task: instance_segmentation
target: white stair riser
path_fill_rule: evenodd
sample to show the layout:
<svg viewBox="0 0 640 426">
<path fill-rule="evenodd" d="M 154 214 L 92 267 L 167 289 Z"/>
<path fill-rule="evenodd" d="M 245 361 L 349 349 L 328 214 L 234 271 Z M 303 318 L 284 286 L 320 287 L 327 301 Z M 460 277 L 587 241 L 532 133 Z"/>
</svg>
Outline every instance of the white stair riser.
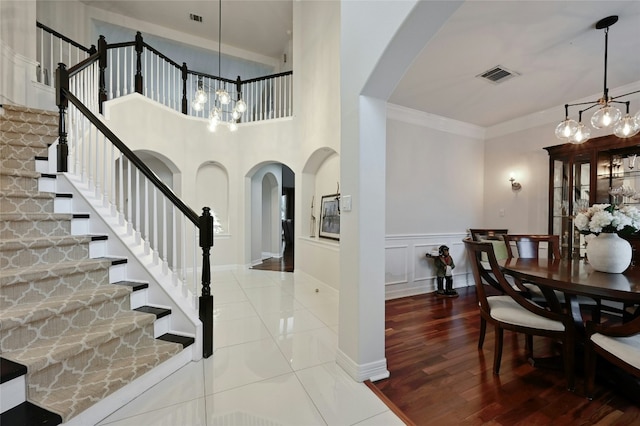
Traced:
<svg viewBox="0 0 640 426">
<path fill-rule="evenodd" d="M 26 401 L 26 386 L 25 375 L 13 379 L 0 385 L 0 414 Z"/>
<path fill-rule="evenodd" d="M 171 314 L 159 319 L 154 322 L 154 337 L 156 338 L 164 334 L 168 333 L 171 329 Z"/>
<path fill-rule="evenodd" d="M 40 177 L 38 180 L 38 191 L 43 192 L 55 192 L 56 190 L 56 180 L 55 178 L 45 177 Z"/>
</svg>

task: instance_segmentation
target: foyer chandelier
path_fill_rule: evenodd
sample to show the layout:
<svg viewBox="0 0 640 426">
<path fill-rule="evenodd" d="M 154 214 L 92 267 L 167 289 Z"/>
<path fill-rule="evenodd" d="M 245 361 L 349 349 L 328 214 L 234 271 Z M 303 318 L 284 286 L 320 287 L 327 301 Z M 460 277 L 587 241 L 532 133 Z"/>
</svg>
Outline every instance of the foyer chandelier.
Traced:
<svg viewBox="0 0 640 426">
<path fill-rule="evenodd" d="M 582 114 L 595 107 L 600 107 L 592 116 L 590 122 L 594 129 L 613 128 L 613 133 L 620 138 L 628 138 L 640 133 L 640 111 L 636 112 L 635 116 L 631 116 L 629 112 L 630 102 L 615 100 L 623 97 L 640 92 L 636 91 L 613 97 L 609 97 L 609 89 L 607 85 L 607 71 L 608 37 L 609 27 L 618 21 L 618 16 L 614 15 L 602 19 L 595 24 L 596 30 L 604 29 L 605 37 L 604 66 L 604 92 L 602 97 L 596 101 L 570 104 L 565 104 L 565 119 L 555 128 L 555 136 L 573 143 L 585 143 L 590 137 L 591 129 L 582 122 Z M 590 105 L 578 112 L 578 121 L 569 118 L 569 106 Z M 626 113 L 623 117 L 621 112 L 614 104 L 626 104 Z"/>
<path fill-rule="evenodd" d="M 218 87 L 212 97 L 212 107 L 209 114 L 209 131 L 215 132 L 219 124 L 224 124 L 233 132 L 237 130 L 237 123 L 247 108 L 246 101 L 242 100 L 241 83 L 240 76 L 236 83 L 237 97 L 235 101 L 226 89 L 225 89 L 221 80 L 217 80 Z M 198 85 L 192 105 L 194 111 L 202 111 L 205 107 L 209 98 L 208 92 L 205 88 L 201 76 L 198 80 Z M 222 21 L 221 17 L 222 9 L 222 0 L 219 0 L 218 51 L 218 77 L 221 78 L 221 29 Z"/>
</svg>

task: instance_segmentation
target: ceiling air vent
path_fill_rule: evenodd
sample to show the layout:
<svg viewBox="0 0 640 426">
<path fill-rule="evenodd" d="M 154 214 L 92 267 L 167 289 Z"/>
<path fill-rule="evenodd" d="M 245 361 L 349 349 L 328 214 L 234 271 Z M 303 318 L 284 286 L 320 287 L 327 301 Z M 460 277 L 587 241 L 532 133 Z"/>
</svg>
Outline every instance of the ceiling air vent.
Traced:
<svg viewBox="0 0 640 426">
<path fill-rule="evenodd" d="M 498 65 L 490 69 L 483 73 L 476 76 L 482 78 L 491 82 L 495 84 L 503 82 L 513 77 L 520 75 L 519 73 L 509 70 L 503 67 Z"/>
<path fill-rule="evenodd" d="M 193 14 L 191 12 L 190 16 L 190 20 L 197 22 L 202 23 L 203 19 L 203 17 L 199 15 Z"/>
</svg>

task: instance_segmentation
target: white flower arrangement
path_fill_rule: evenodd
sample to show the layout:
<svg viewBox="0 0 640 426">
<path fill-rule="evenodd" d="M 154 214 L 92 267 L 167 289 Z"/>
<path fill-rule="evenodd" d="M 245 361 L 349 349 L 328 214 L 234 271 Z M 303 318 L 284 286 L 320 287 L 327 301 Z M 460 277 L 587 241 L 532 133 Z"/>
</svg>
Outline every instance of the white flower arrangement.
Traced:
<svg viewBox="0 0 640 426">
<path fill-rule="evenodd" d="M 585 210 L 577 213 L 574 219 L 574 225 L 581 233 L 588 234 L 610 233 L 629 234 L 637 232 L 640 228 L 640 212 L 636 207 L 623 205 L 601 204 L 595 204 Z"/>
</svg>

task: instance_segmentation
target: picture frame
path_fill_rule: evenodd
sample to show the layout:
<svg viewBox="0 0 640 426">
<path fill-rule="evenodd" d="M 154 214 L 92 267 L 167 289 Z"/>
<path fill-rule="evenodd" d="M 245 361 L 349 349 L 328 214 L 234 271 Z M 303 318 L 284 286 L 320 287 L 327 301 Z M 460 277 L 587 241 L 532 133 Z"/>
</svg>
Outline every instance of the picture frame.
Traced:
<svg viewBox="0 0 640 426">
<path fill-rule="evenodd" d="M 325 195 L 321 197 L 319 230 L 319 237 L 336 240 L 339 240 L 340 232 L 340 193 Z"/>
</svg>

